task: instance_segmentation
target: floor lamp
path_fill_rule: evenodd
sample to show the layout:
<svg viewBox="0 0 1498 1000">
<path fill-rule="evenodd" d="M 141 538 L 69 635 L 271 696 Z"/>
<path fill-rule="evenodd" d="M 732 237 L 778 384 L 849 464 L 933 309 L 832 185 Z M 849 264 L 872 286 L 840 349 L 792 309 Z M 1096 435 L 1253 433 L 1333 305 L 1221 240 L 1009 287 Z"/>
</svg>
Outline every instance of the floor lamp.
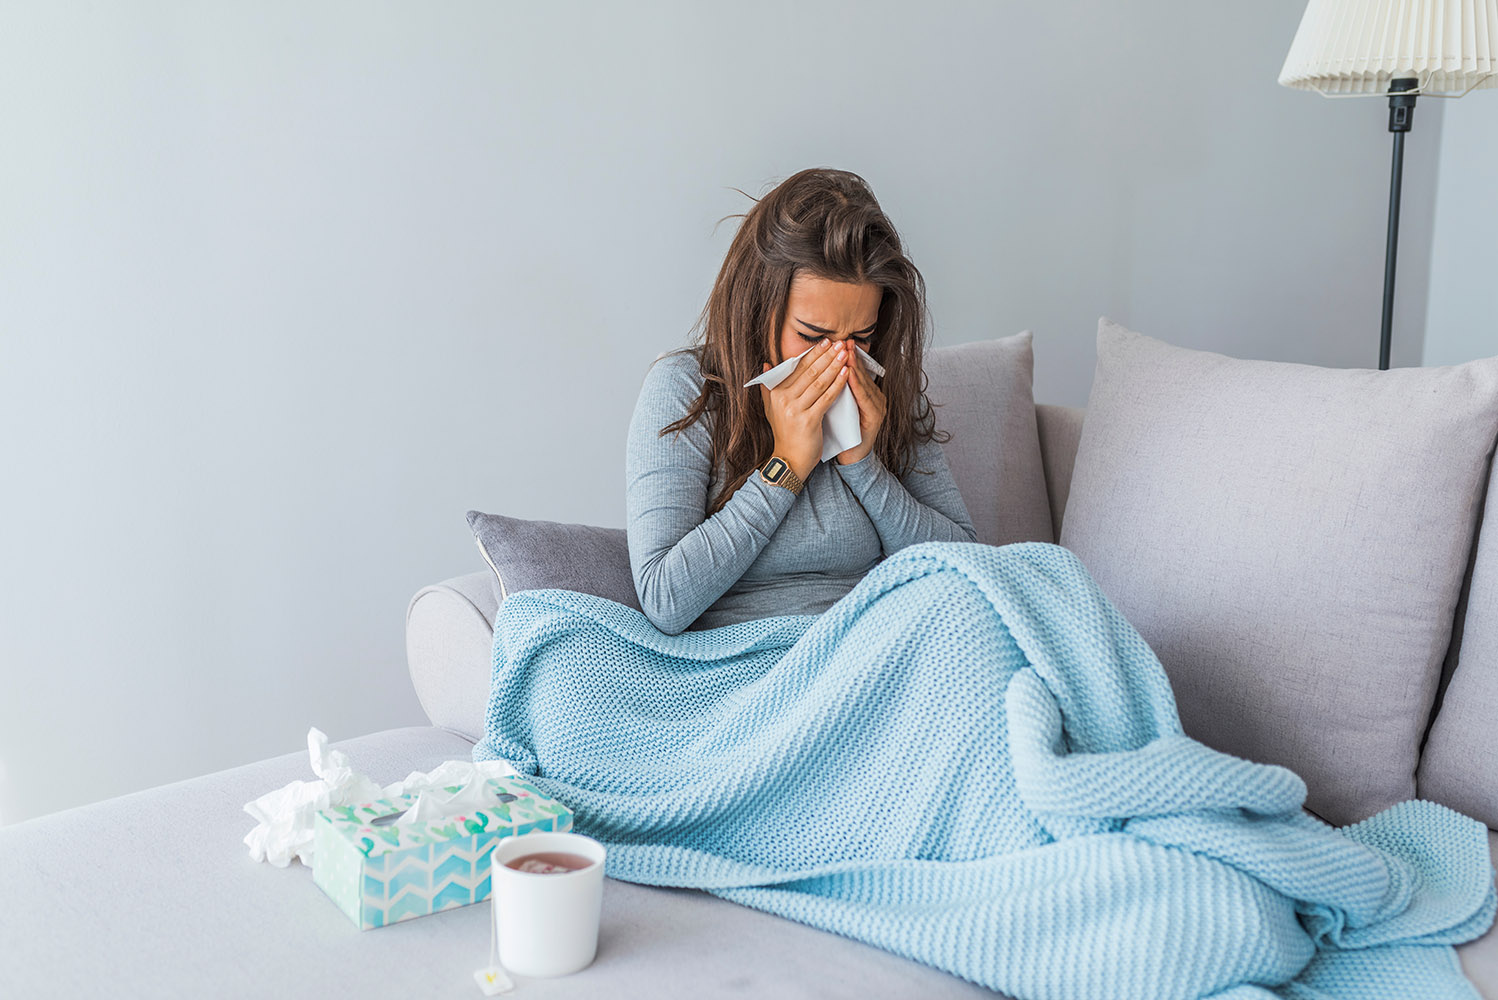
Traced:
<svg viewBox="0 0 1498 1000">
<path fill-rule="evenodd" d="M 1393 146 L 1379 369 L 1387 371 L 1389 364 L 1404 137 L 1411 128 L 1416 97 L 1461 97 L 1478 87 L 1498 87 L 1498 0 L 1309 0 L 1277 82 L 1285 86 L 1316 91 L 1327 97 L 1388 97 Z"/>
</svg>

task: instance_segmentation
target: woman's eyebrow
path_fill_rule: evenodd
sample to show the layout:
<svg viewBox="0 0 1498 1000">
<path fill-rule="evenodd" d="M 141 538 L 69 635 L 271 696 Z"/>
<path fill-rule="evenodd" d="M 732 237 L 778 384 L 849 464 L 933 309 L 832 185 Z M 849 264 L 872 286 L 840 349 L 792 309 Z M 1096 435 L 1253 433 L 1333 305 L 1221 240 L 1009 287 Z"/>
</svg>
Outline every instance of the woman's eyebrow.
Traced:
<svg viewBox="0 0 1498 1000">
<path fill-rule="evenodd" d="M 830 335 L 836 331 L 819 327 L 803 320 L 797 319 L 798 322 L 815 332 Z M 873 333 L 877 326 L 877 320 L 876 323 L 862 330 L 855 331 L 853 335 L 856 336 Z"/>
</svg>

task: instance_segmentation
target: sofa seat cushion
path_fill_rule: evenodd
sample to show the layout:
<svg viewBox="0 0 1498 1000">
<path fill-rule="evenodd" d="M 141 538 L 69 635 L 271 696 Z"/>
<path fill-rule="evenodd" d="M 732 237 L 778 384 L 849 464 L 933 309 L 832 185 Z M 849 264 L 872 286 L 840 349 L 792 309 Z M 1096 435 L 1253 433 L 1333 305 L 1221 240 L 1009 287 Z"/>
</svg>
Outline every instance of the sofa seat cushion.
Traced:
<svg viewBox="0 0 1498 1000">
<path fill-rule="evenodd" d="M 1063 523 L 1061 544 L 1075 551 L 1112 601 L 1155 650 L 1171 679 L 1185 732 L 1224 753 L 1289 767 L 1307 780 L 1309 809 L 1336 825 L 1347 824 L 1414 795 L 1417 757 L 1449 642 L 1488 461 L 1498 434 L 1498 357 L 1447 368 L 1370 371 L 1238 359 L 1175 347 L 1103 320 L 1098 332 L 1098 361 Z"/>
<path fill-rule="evenodd" d="M 106 996 L 128 998 L 199 997 L 479 997 L 472 972 L 488 963 L 490 908 L 481 903 L 361 932 L 312 881 L 310 870 L 296 862 L 284 870 L 251 860 L 242 838 L 254 825 L 242 804 L 289 782 L 313 777 L 305 751 L 0 828 L 0 997 Z M 861 997 L 997 997 L 995 993 L 884 951 L 690 890 L 649 888 L 609 879 L 605 881 L 600 948 L 595 964 L 579 974 L 520 987 L 558 997 L 681 998 L 730 994 L 812 999 L 835 991 Z M 472 742 L 438 728 L 409 728 L 334 743 L 358 769 L 383 785 L 450 759 L 470 759 Z"/>
<path fill-rule="evenodd" d="M 1458 947 L 1457 952 L 1464 974 L 1471 980 L 1484 1000 L 1498 1000 L 1498 925 L 1494 925 L 1481 937 Z M 1498 863 L 1498 833 L 1490 829 L 1488 835 L 1490 857 Z"/>
</svg>

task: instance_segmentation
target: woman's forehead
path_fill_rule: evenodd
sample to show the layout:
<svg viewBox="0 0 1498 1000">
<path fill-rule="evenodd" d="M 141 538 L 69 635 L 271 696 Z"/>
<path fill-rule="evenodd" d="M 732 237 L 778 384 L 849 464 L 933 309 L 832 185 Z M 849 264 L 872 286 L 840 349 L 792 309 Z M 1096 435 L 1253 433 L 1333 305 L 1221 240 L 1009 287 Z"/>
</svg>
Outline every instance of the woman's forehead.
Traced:
<svg viewBox="0 0 1498 1000">
<path fill-rule="evenodd" d="M 802 322 L 830 329 L 849 324 L 860 327 L 865 326 L 877 319 L 882 292 L 879 286 L 871 283 L 853 283 L 834 281 L 803 273 L 796 276 L 790 288 L 788 305 L 791 315 Z"/>
</svg>

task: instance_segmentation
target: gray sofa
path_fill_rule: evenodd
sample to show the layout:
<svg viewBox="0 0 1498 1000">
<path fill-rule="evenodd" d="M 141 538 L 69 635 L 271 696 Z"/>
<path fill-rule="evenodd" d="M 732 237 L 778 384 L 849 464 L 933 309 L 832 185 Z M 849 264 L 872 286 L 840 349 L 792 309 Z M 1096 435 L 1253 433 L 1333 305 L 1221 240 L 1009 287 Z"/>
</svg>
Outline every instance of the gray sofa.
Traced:
<svg viewBox="0 0 1498 1000">
<path fill-rule="evenodd" d="M 233 996 L 478 996 L 471 972 L 487 962 L 488 906 L 477 904 L 361 933 L 312 883 L 310 871 L 297 863 L 283 870 L 250 861 L 241 840 L 251 824 L 241 805 L 269 790 L 311 776 L 304 750 L 0 829 L 0 998 L 73 996 L 96 991 L 119 997 Z M 998 994 L 883 951 L 689 890 L 649 888 L 607 880 L 599 954 L 591 968 L 563 980 L 524 980 L 517 995 L 585 997 L 767 996 L 950 997 Z M 1085 411 L 1030 403 L 1027 337 L 1019 398 L 990 399 L 991 385 L 1016 361 L 978 344 L 936 352 L 931 392 L 943 400 L 942 424 L 954 434 L 953 471 L 990 543 L 1059 536 Z M 500 602 L 493 571 L 484 568 L 421 589 L 410 601 L 407 622 L 409 672 L 431 726 L 387 731 L 337 743 L 358 768 L 383 784 L 469 753 L 482 728 L 490 670 L 492 624 Z M 1458 948 L 1464 971 L 1486 998 L 1498 1000 L 1498 931 Z M 1037 448 L 995 456 L 981 446 L 1022 401 L 1021 418 L 1032 420 Z M 1005 510 L 1001 479 L 1019 482 L 1040 476 L 1048 525 Z"/>
</svg>

